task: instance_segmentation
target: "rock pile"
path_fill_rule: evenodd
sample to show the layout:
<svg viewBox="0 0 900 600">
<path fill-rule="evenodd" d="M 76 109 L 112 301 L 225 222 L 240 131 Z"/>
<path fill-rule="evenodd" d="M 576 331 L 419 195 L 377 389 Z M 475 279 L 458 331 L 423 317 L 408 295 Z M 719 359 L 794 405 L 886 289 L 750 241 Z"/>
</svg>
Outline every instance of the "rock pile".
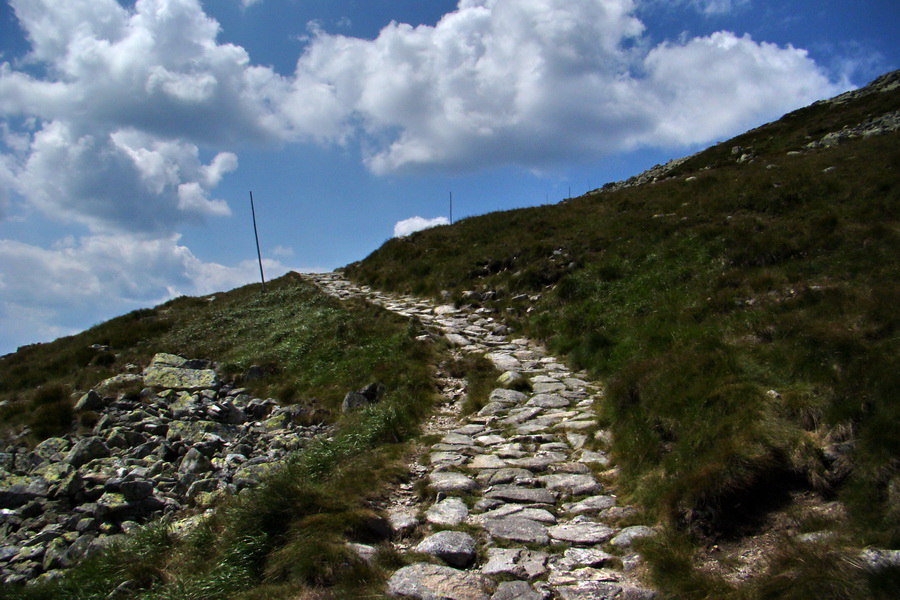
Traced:
<svg viewBox="0 0 900 600">
<path fill-rule="evenodd" d="M 355 286 L 333 273 L 306 276 L 326 291 L 342 298 L 360 296 L 438 330 L 457 351 L 482 353 L 504 373 L 500 380 L 520 388 L 524 378 L 531 389 L 526 393 L 498 385 L 480 412 L 447 427 L 440 441 L 430 447 L 428 467 L 420 470 L 433 499 L 423 503 L 409 493 L 388 510 L 397 550 L 429 555 L 434 562 L 418 562 L 395 571 L 387 584 L 390 595 L 419 599 L 482 600 L 524 600 L 651 599 L 656 593 L 641 586 L 636 574 L 641 561 L 633 546 L 635 539 L 655 535 L 655 529 L 640 525 L 623 526 L 637 517 L 633 508 L 619 505 L 614 491 L 615 474 L 603 449 L 610 439 L 609 432 L 598 429 L 593 407 L 603 392 L 581 374 L 573 373 L 529 339 L 508 339 L 505 328 L 490 316 L 490 310 L 436 306 L 421 299 L 388 296 Z"/>
<path fill-rule="evenodd" d="M 263 474 L 312 437 L 328 430 L 324 425 L 303 426 L 303 408 L 294 406 L 279 407 L 274 401 L 251 397 L 244 389 L 221 383 L 211 363 L 159 353 L 141 375 L 126 373 L 104 381 L 79 399 L 75 411 L 95 413 L 96 426 L 87 434 L 71 434 L 45 440 L 31 451 L 12 443 L 0 448 L 0 582 L 13 583 L 51 575 L 110 543 L 135 526 L 161 514 L 173 514 L 190 507 L 204 508 L 222 494 L 233 494 L 258 482 Z"/>
</svg>

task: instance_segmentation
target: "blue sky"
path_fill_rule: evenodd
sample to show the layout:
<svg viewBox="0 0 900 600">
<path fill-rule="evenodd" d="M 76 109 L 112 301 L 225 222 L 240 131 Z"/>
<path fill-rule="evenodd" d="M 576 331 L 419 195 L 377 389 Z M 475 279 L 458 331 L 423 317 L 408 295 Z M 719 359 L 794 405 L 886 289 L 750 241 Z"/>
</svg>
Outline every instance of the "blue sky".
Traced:
<svg viewBox="0 0 900 600">
<path fill-rule="evenodd" d="M 864 83 L 900 65 L 900 4 L 894 0 L 818 1 L 720 0 L 207 0 L 4 0 L 0 5 L 0 355 L 24 344 L 51 340 L 131 310 L 184 294 L 199 295 L 235 287 L 258 277 L 247 193 L 253 190 L 267 275 L 273 277 L 290 270 L 329 270 L 363 258 L 391 236 L 447 220 L 452 191 L 455 219 L 490 211 L 557 202 L 722 140 L 809 103 Z"/>
</svg>

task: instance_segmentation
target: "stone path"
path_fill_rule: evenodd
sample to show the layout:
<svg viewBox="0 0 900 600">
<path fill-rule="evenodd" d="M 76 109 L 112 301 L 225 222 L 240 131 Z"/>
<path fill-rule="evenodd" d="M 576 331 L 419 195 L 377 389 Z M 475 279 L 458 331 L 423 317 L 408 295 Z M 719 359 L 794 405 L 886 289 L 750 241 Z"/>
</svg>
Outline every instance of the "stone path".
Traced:
<svg viewBox="0 0 900 600">
<path fill-rule="evenodd" d="M 609 441 L 609 432 L 597 429 L 593 406 L 603 390 L 575 374 L 535 343 L 526 339 L 507 339 L 508 329 L 490 316 L 488 309 L 467 310 L 406 296 L 388 295 L 355 285 L 333 273 L 304 275 L 325 291 L 340 298 L 360 297 L 423 323 L 428 329 L 441 335 L 460 352 L 481 352 L 509 377 L 524 376 L 531 382 L 532 392 L 525 393 L 499 386 L 490 394 L 490 402 L 477 413 L 461 419 L 458 414 L 439 414 L 427 427 L 442 438 L 430 448 L 427 466 L 412 466 L 428 484 L 430 501 L 416 502 L 410 485 L 396 493 L 389 511 L 398 549 L 434 556 L 440 564 L 420 562 L 399 569 L 388 581 L 389 594 L 426 600 L 589 600 L 634 600 L 655 598 L 655 593 L 638 582 L 641 559 L 631 548 L 633 540 L 656 533 L 646 526 L 620 526 L 635 519 L 635 510 L 618 504 L 614 489 L 615 472 L 602 449 Z"/>
</svg>

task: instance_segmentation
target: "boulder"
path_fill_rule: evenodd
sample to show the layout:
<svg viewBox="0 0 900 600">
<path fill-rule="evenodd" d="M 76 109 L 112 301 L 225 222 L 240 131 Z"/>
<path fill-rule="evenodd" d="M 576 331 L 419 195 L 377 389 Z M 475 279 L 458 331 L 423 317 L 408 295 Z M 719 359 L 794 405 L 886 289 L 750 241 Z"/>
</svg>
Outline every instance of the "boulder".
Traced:
<svg viewBox="0 0 900 600">
<path fill-rule="evenodd" d="M 431 555 L 441 559 L 450 566 L 460 568 L 465 568 L 475 561 L 476 545 L 473 537 L 467 533 L 456 531 L 441 531 L 426 538 L 416 546 L 415 551 Z"/>
<path fill-rule="evenodd" d="M 430 507 L 426 513 L 426 520 L 430 523 L 435 525 L 450 526 L 456 526 L 464 522 L 468 516 L 468 509 L 465 503 L 460 499 L 456 497 L 449 497 L 442 501 L 437 503 Z"/>
<path fill-rule="evenodd" d="M 187 475 L 191 474 L 195 475 L 209 472 L 213 470 L 213 465 L 211 461 L 198 450 L 195 448 L 191 448 L 184 457 L 179 467 L 179 473 Z"/>
<path fill-rule="evenodd" d="M 479 574 L 426 563 L 416 563 L 399 569 L 390 578 L 387 585 L 388 593 L 393 596 L 410 597 L 419 600 L 489 600 L 488 581 Z"/>
<path fill-rule="evenodd" d="M 94 411 L 103 409 L 106 406 L 102 396 L 96 390 L 91 390 L 80 397 L 74 408 L 75 411 Z"/>
<path fill-rule="evenodd" d="M 501 519 L 492 519 L 484 521 L 484 527 L 491 536 L 506 540 L 525 543 L 531 543 L 544 545 L 550 542 L 545 524 L 523 518 L 512 517 Z"/>
<path fill-rule="evenodd" d="M 106 444 L 98 437 L 92 436 L 79 440 L 67 454 L 64 460 L 68 463 L 77 468 L 95 459 L 109 457 L 110 451 Z"/>
</svg>

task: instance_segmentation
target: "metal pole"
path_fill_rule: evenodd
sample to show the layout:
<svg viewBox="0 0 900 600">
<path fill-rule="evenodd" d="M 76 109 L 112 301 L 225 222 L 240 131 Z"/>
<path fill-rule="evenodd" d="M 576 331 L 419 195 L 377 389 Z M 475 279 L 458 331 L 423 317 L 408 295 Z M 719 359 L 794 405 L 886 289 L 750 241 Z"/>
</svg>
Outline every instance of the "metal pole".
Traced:
<svg viewBox="0 0 900 600">
<path fill-rule="evenodd" d="M 452 190 L 450 193 L 450 223 L 452 226 L 453 222 L 453 207 Z"/>
<path fill-rule="evenodd" d="M 255 209 L 253 200 L 252 191 L 250 191 L 250 200 L 254 231 L 256 242 L 262 286 L 262 291 L 266 292 L 266 287 L 261 256 L 259 241 L 257 227 L 255 213 Z"/>
</svg>

